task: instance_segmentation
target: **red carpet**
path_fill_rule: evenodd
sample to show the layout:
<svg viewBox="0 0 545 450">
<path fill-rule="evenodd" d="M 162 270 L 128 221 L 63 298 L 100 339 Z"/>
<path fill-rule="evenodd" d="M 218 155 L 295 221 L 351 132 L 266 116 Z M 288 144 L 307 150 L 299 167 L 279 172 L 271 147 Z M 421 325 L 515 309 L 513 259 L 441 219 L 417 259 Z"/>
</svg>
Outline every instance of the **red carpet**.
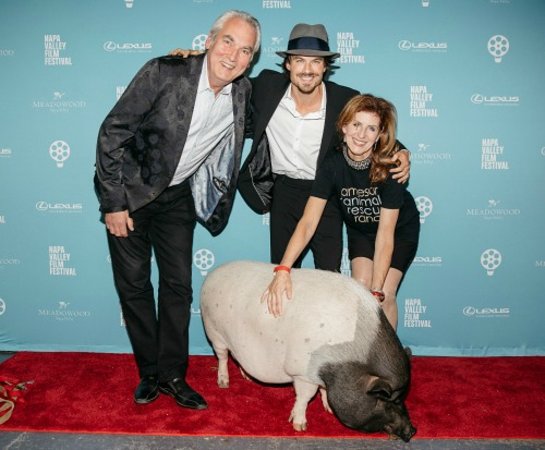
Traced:
<svg viewBox="0 0 545 450">
<path fill-rule="evenodd" d="M 24 395 L 23 402 L 18 401 L 11 420 L 0 426 L 0 430 L 126 434 L 280 437 L 386 437 L 382 434 L 366 435 L 343 427 L 335 417 L 324 412 L 319 397 L 312 400 L 307 412 L 309 430 L 304 433 L 293 432 L 288 420 L 294 398 L 291 386 L 271 387 L 244 380 L 236 368 L 231 366 L 231 387 L 227 390 L 216 387 L 216 358 L 209 356 L 191 356 L 188 380 L 209 402 L 209 410 L 196 412 L 177 407 L 171 398 L 161 395 L 154 403 L 144 406 L 135 405 L 131 397 L 138 380 L 132 355 L 84 353 L 43 353 L 21 352 L 0 365 L 0 377 L 16 378 L 21 381 L 35 380 Z M 413 357 L 413 381 L 407 404 L 413 423 L 418 430 L 414 439 L 442 438 L 545 439 L 543 413 L 545 406 L 545 357 L 465 358 Z"/>
</svg>

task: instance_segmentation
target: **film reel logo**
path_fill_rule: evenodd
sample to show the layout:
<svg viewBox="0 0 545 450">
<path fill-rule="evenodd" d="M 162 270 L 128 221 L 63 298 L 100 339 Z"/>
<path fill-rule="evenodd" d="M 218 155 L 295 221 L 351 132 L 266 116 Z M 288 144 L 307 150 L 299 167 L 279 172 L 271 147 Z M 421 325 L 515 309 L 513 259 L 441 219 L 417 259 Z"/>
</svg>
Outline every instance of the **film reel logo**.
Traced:
<svg viewBox="0 0 545 450">
<path fill-rule="evenodd" d="M 49 154 L 51 158 L 55 161 L 58 168 L 63 168 L 65 162 L 70 156 L 71 151 L 69 146 L 66 142 L 61 140 L 57 140 L 52 143 L 49 147 Z"/>
<path fill-rule="evenodd" d="M 193 38 L 192 45 L 192 49 L 195 50 L 199 50 L 204 51 L 206 42 L 208 36 L 205 34 L 199 34 Z"/>
<path fill-rule="evenodd" d="M 505 36 L 501 35 L 495 35 L 490 38 L 487 45 L 489 53 L 493 56 L 496 63 L 502 63 L 502 57 L 506 55 L 509 50 L 509 41 Z"/>
<path fill-rule="evenodd" d="M 430 198 L 424 196 L 420 196 L 415 198 L 415 202 L 420 215 L 420 222 L 421 224 L 425 223 L 425 219 L 430 215 L 433 209 L 433 204 Z"/>
<path fill-rule="evenodd" d="M 194 253 L 193 260 L 194 265 L 199 269 L 202 276 L 205 277 L 210 269 L 211 269 L 215 262 L 215 256 L 213 252 L 207 249 L 199 249 Z"/>
<path fill-rule="evenodd" d="M 495 271 L 500 265 L 502 261 L 502 255 L 498 250 L 490 248 L 492 249 L 487 249 L 481 254 L 480 261 L 482 266 L 487 272 L 487 276 L 493 276 Z"/>
</svg>

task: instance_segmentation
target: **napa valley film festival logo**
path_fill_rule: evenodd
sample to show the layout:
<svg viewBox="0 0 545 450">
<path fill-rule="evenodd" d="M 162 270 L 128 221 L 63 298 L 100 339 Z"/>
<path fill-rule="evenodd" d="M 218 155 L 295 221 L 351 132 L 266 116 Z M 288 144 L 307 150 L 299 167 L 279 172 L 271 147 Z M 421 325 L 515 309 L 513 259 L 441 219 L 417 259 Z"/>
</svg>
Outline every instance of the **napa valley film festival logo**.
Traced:
<svg viewBox="0 0 545 450">
<path fill-rule="evenodd" d="M 83 211 L 83 203 L 61 202 L 52 202 L 41 200 L 35 203 L 36 210 L 40 213 L 65 214 L 71 214 L 76 213 L 81 214 Z"/>
<path fill-rule="evenodd" d="M 483 251 L 480 257 L 481 266 L 485 269 L 488 276 L 494 276 L 496 270 L 498 269 L 502 262 L 502 256 L 498 249 L 490 248 Z"/>
<path fill-rule="evenodd" d="M 292 8 L 291 4 L 291 0 L 262 0 L 262 8 L 265 9 L 290 9 Z"/>
<path fill-rule="evenodd" d="M 512 217 L 516 217 L 521 214 L 521 210 L 518 208 L 510 208 L 503 205 L 501 200 L 493 199 L 488 199 L 487 203 L 485 207 L 480 207 L 468 208 L 466 211 L 466 216 L 481 218 L 485 220 L 501 220 Z"/>
<path fill-rule="evenodd" d="M 1 298 L 0 299 L 0 316 L 4 314 L 6 311 L 6 305 L 5 301 Z"/>
<path fill-rule="evenodd" d="M 496 63 L 501 63 L 504 56 L 508 53 L 509 49 L 509 41 L 505 36 L 501 35 L 495 35 L 490 38 L 487 44 L 488 51 L 493 58 Z"/>
<path fill-rule="evenodd" d="M 268 57 L 277 57 L 276 51 L 283 51 L 284 45 L 283 46 L 284 37 L 272 36 L 267 43 L 263 42 L 261 46 L 261 54 L 265 55 Z"/>
<path fill-rule="evenodd" d="M 8 158 L 12 156 L 12 149 L 10 148 L 0 148 L 0 158 Z"/>
<path fill-rule="evenodd" d="M 63 299 L 57 302 L 54 307 L 48 308 L 38 308 L 38 316 L 43 317 L 49 319 L 53 319 L 57 321 L 73 321 L 78 320 L 87 319 L 91 317 L 91 312 L 86 310 L 77 309 L 71 304 L 74 303 Z"/>
<path fill-rule="evenodd" d="M 398 49 L 404 52 L 432 53 L 446 53 L 448 49 L 448 43 L 444 42 L 422 41 L 414 41 L 403 39 L 398 42 Z"/>
<path fill-rule="evenodd" d="M 63 66 L 72 65 L 72 61 L 70 56 L 66 56 L 64 55 L 66 51 L 67 43 L 61 39 L 61 36 L 57 34 L 45 34 L 44 37 L 44 65 L 49 66 Z"/>
<path fill-rule="evenodd" d="M 0 215 L 0 225 L 2 225 L 6 224 L 6 220 L 4 215 Z"/>
<path fill-rule="evenodd" d="M 0 48 L 0 57 L 11 57 L 15 55 L 15 50 L 11 49 L 4 48 Z"/>
<path fill-rule="evenodd" d="M 49 251 L 49 272 L 50 276 L 77 276 L 76 269 L 73 267 L 69 267 L 70 262 L 71 258 L 71 254 L 67 252 L 64 246 L 60 245 L 52 245 L 48 247 Z"/>
<path fill-rule="evenodd" d="M 134 5 L 135 0 L 123 0 L 124 3 L 126 8 L 128 9 L 132 9 Z"/>
<path fill-rule="evenodd" d="M 85 100 L 77 100 L 68 98 L 65 92 L 59 91 L 54 91 L 48 100 L 41 99 L 33 101 L 32 106 L 33 110 L 47 110 L 53 113 L 60 113 L 69 112 L 75 110 L 81 110 L 87 106 Z"/>
<path fill-rule="evenodd" d="M 415 198 L 415 202 L 418 210 L 419 211 L 420 221 L 421 224 L 424 224 L 426 219 L 430 216 L 433 210 L 433 204 L 432 200 L 428 197 L 424 196 L 420 196 Z"/>
<path fill-rule="evenodd" d="M 493 106 L 518 106 L 520 103 L 520 96 L 492 95 L 484 95 L 479 93 L 475 93 L 470 98 L 471 102 L 476 105 Z"/>
<path fill-rule="evenodd" d="M 62 140 L 56 140 L 50 144 L 49 149 L 49 156 L 55 161 L 57 168 L 64 168 L 64 162 L 70 157 L 71 151 L 69 144 Z"/>
<path fill-rule="evenodd" d="M 433 101 L 433 93 L 429 92 L 427 85 L 412 85 L 410 88 L 410 117 L 434 118 L 438 117 L 438 109 L 430 106 Z"/>
<path fill-rule="evenodd" d="M 449 161 L 453 158 L 449 152 L 438 152 L 434 151 L 430 144 L 418 143 L 416 151 L 411 154 L 411 163 L 418 164 L 434 165 L 437 162 Z"/>
<path fill-rule="evenodd" d="M 509 165 L 508 161 L 502 160 L 504 153 L 504 146 L 500 144 L 499 138 L 483 138 L 481 142 L 482 155 L 481 158 L 481 170 L 509 170 Z"/>
<path fill-rule="evenodd" d="M 432 328 L 432 323 L 430 319 L 426 319 L 427 310 L 428 306 L 424 304 L 420 298 L 409 298 L 405 300 L 404 307 L 404 311 L 403 324 L 405 328 Z"/>
<path fill-rule="evenodd" d="M 215 256 L 213 252 L 207 249 L 199 249 L 194 253 L 193 257 L 193 261 L 194 265 L 198 268 L 202 276 L 205 277 L 207 276 L 208 272 L 213 266 L 215 262 Z"/>
<path fill-rule="evenodd" d="M 266 213 L 262 215 L 262 225 L 265 226 L 270 226 L 270 213 Z"/>
<path fill-rule="evenodd" d="M 340 58 L 335 61 L 342 64 L 365 64 L 365 56 L 361 54 L 357 54 L 360 50 L 360 39 L 357 39 L 354 32 L 337 32 L 337 51 L 340 55 Z"/>
<path fill-rule="evenodd" d="M 121 43 L 114 41 L 106 41 L 103 45 L 104 50 L 109 53 L 147 53 L 151 52 L 152 48 L 152 43 L 146 42 L 125 42 Z"/>
</svg>

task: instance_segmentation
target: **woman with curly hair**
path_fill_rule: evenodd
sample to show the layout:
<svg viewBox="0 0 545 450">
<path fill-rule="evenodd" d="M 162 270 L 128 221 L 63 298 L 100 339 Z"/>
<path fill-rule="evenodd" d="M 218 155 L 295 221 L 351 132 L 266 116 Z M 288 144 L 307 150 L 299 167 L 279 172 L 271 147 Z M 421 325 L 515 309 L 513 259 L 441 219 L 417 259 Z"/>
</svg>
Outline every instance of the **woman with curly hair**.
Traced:
<svg viewBox="0 0 545 450">
<path fill-rule="evenodd" d="M 420 229 L 419 214 L 413 198 L 404 185 L 393 180 L 389 172 L 391 155 L 396 152 L 396 111 L 394 106 L 386 100 L 369 94 L 362 94 L 352 98 L 342 110 L 337 121 L 337 127 L 342 143 L 338 152 L 330 154 L 318 170 L 311 195 L 306 205 L 304 213 L 293 234 L 279 266 L 275 267 L 275 277 L 262 297 L 267 301 L 269 311 L 276 316 L 282 312 L 282 298 L 285 292 L 289 300 L 292 295 L 290 271 L 293 264 L 312 237 L 317 227 L 327 201 L 331 196 L 337 199 L 347 228 L 348 246 L 352 277 L 368 288 L 381 304 L 392 327 L 397 328 L 397 312 L 396 295 L 400 284 L 416 253 Z"/>
</svg>

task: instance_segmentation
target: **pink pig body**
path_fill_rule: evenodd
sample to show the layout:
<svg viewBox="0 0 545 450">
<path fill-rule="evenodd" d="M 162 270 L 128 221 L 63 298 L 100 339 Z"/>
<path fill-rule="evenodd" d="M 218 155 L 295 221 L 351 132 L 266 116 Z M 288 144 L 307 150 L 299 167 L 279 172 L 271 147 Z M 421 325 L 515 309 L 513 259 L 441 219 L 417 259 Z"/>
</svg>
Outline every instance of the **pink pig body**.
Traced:
<svg viewBox="0 0 545 450">
<path fill-rule="evenodd" d="M 322 396 L 326 410 L 329 403 L 341 421 L 346 425 L 369 432 L 357 419 L 343 412 L 348 407 L 343 389 L 354 391 L 347 383 L 360 382 L 362 401 L 352 398 L 360 407 L 373 409 L 377 402 L 376 398 L 369 399 L 369 393 L 380 380 L 387 383 L 390 391 L 394 391 L 394 385 L 408 385 L 408 359 L 398 340 L 373 296 L 353 279 L 336 273 L 307 269 L 292 269 L 293 298 L 285 302 L 283 314 L 277 319 L 268 312 L 266 304 L 259 300 L 273 277 L 273 265 L 246 261 L 237 261 L 221 266 L 207 276 L 201 291 L 201 311 L 206 332 L 219 359 L 218 382 L 219 387 L 229 387 L 227 360 L 229 351 L 248 375 L 266 383 L 294 383 L 296 398 L 290 418 L 296 430 L 305 430 L 307 426 L 306 413 L 307 405 L 320 387 L 328 389 L 327 398 Z M 386 364 L 392 367 L 377 367 L 372 376 L 367 368 L 377 358 L 372 344 L 382 335 L 387 336 L 384 344 L 400 357 L 400 361 Z M 347 378 L 344 385 L 332 390 L 338 376 Z"/>
</svg>

